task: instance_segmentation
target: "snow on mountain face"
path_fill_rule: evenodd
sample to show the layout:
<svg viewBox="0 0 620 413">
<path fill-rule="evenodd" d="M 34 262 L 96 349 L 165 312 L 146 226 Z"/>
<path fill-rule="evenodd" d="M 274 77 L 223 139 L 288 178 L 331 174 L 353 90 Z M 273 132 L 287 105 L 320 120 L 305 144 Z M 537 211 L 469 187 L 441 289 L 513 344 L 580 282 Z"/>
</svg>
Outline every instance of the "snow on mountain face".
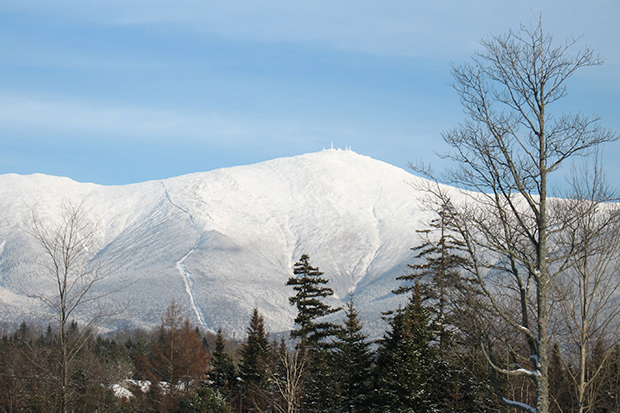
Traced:
<svg viewBox="0 0 620 413">
<path fill-rule="evenodd" d="M 395 277 L 404 273 L 412 257 L 410 249 L 417 241 L 416 230 L 424 226 L 431 216 L 422 210 L 420 200 L 423 195 L 411 185 L 419 179 L 401 169 L 348 151 L 326 150 L 321 152 L 255 164 L 124 186 L 103 186 L 77 183 L 68 179 L 41 175 L 21 176 L 12 174 L 0 176 L 0 282 L 0 311 L 4 322 L 13 323 L 35 317 L 47 322 L 45 310 L 34 296 L 53 289 L 53 284 L 40 265 L 42 257 L 36 243 L 26 230 L 34 212 L 45 224 L 58 220 L 63 202 L 85 203 L 89 217 L 98 227 L 96 243 L 98 260 L 104 263 L 108 276 L 96 287 L 102 291 L 116 291 L 107 298 L 125 307 L 122 315 L 108 322 L 108 328 L 155 326 L 171 300 L 177 301 L 196 325 L 243 335 L 253 308 L 257 306 L 271 332 L 292 329 L 295 311 L 287 301 L 293 290 L 284 284 L 292 274 L 292 266 L 304 253 L 309 255 L 311 264 L 324 272 L 336 294 L 332 304 L 340 306 L 351 292 L 368 328 L 377 334 L 384 328 L 380 312 L 396 308 L 399 298 L 390 293 L 396 285 Z"/>
</svg>

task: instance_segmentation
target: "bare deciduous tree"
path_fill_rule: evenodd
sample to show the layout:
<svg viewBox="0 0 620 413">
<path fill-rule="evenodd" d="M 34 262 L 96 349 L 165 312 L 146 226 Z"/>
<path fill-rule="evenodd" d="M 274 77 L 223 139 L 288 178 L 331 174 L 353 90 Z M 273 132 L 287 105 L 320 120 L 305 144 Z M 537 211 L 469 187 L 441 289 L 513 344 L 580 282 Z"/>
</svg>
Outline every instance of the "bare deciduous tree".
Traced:
<svg viewBox="0 0 620 413">
<path fill-rule="evenodd" d="M 277 387 L 277 392 L 284 402 L 282 407 L 276 403 L 275 408 L 282 413 L 295 413 L 300 412 L 303 389 L 303 382 L 304 370 L 306 363 L 306 350 L 296 349 L 290 352 L 284 347 L 279 356 L 279 360 L 282 370 L 282 376 L 272 374 L 271 378 Z"/>
<path fill-rule="evenodd" d="M 495 315 L 523 339 L 523 345 L 505 339 L 516 334 L 508 334 L 483 340 L 483 346 L 494 369 L 508 377 L 526 377 L 535 383 L 534 403 L 500 397 L 505 405 L 528 412 L 547 413 L 549 409 L 548 352 L 549 346 L 550 290 L 561 266 L 574 251 L 567 250 L 558 237 L 570 223 L 566 217 L 553 213 L 557 201 L 549 196 L 549 181 L 551 174 L 573 157 L 585 155 L 602 143 L 615 140 L 615 135 L 599 126 L 599 118 L 568 114 L 552 115 L 552 104 L 566 95 L 566 82 L 578 69 L 601 64 L 602 60 L 587 48 L 573 53 L 572 48 L 578 40 L 570 40 L 558 45 L 538 21 L 537 25 L 482 41 L 483 51 L 475 55 L 472 63 L 452 68 L 456 87 L 469 120 L 442 135 L 444 139 L 454 150 L 446 155 L 460 166 L 447 172 L 446 181 L 473 192 L 463 191 L 463 202 L 454 203 L 452 213 L 472 260 L 471 270 L 477 279 Z M 494 361 L 489 343 L 502 344 L 501 354 L 510 354 L 510 362 L 503 364 Z M 434 191 L 442 205 L 446 202 L 445 196 L 438 185 Z"/>
<path fill-rule="evenodd" d="M 576 389 L 577 413 L 588 412 L 593 406 L 596 384 L 617 342 L 620 331 L 620 309 L 616 301 L 620 292 L 620 245 L 617 238 L 620 231 L 620 213 L 617 204 L 608 202 L 615 200 L 615 194 L 605 185 L 602 172 L 597 165 L 591 174 L 584 170 L 573 178 L 573 191 L 568 198 L 558 203 L 557 213 L 565 217 L 566 225 L 557 238 L 565 250 L 573 253 L 567 254 L 560 273 L 554 280 L 552 293 L 560 311 L 556 316 L 558 325 L 565 332 L 564 341 L 568 358 L 576 369 L 566 369 Z M 599 362 L 597 366 L 591 363 L 598 348 Z"/>
<path fill-rule="evenodd" d="M 60 371 L 59 375 L 60 411 L 64 413 L 68 411 L 70 400 L 70 381 L 71 367 L 78 354 L 87 342 L 88 335 L 92 333 L 92 328 L 106 316 L 111 314 L 115 311 L 91 311 L 94 315 L 77 331 L 71 331 L 71 325 L 79 310 L 87 306 L 94 306 L 98 300 L 109 293 L 95 293 L 93 287 L 106 276 L 102 266 L 94 257 L 94 249 L 96 242 L 96 228 L 88 218 L 84 202 L 77 205 L 65 202 L 62 207 L 62 213 L 57 222 L 51 224 L 44 222 L 33 212 L 30 231 L 41 247 L 43 254 L 42 264 L 46 275 L 52 280 L 55 287 L 53 291 L 46 291 L 35 296 L 40 299 L 52 310 L 58 323 L 60 347 Z"/>
</svg>

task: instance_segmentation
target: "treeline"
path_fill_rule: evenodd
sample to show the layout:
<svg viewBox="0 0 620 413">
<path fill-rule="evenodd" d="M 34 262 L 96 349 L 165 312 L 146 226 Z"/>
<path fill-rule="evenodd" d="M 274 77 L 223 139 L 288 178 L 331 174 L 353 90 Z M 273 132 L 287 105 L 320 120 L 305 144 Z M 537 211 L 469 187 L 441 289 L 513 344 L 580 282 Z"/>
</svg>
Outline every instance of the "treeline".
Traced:
<svg viewBox="0 0 620 413">
<path fill-rule="evenodd" d="M 163 316 L 160 326 L 151 332 L 120 332 L 106 338 L 83 330 L 74 321 L 70 324 L 66 338 L 80 344 L 68 364 L 68 387 L 61 391 L 61 344 L 58 332 L 50 326 L 43 332 L 23 322 L 12 335 L 5 335 L 0 342 L 0 412 L 52 412 L 64 409 L 74 412 L 363 412 L 474 412 L 507 411 L 496 394 L 527 400 L 534 397 L 532 380 L 502 381 L 489 366 L 489 356 L 482 351 L 476 321 L 484 303 L 473 280 L 464 279 L 456 268 L 463 265 L 456 254 L 437 254 L 436 248 L 425 245 L 418 249 L 422 264 L 411 265 L 411 275 L 399 277 L 405 284 L 394 292 L 409 296 L 400 308 L 385 314 L 388 327 L 381 340 L 372 343 L 365 333 L 353 300 L 349 300 L 344 309 L 330 307 L 325 300 L 333 293 L 319 269 L 311 266 L 307 256 L 302 256 L 288 282 L 294 292 L 289 301 L 299 310 L 290 337 L 270 338 L 259 310 L 255 308 L 247 328 L 247 338 L 241 343 L 225 339 L 220 330 L 217 334 L 203 334 L 182 315 L 179 306 L 172 302 Z M 609 350 L 602 341 L 587 364 L 587 375 L 596 378 L 588 388 L 589 412 L 620 412 L 620 346 Z M 574 377 L 580 374 L 576 367 L 562 359 L 560 345 L 556 344 L 551 351 L 550 372 L 551 412 L 569 412 L 578 410 Z M 326 316 L 338 312 L 343 315 L 341 324 L 326 321 Z M 511 354 L 493 354 L 494 358 L 510 360 Z"/>
</svg>

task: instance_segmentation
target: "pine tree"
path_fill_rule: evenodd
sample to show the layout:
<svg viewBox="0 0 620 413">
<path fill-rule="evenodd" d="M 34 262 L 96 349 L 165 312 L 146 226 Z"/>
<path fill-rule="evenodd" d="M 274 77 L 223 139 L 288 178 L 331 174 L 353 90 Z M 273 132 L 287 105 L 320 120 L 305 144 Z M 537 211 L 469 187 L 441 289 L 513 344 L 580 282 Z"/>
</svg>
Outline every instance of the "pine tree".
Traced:
<svg viewBox="0 0 620 413">
<path fill-rule="evenodd" d="M 264 319 L 259 313 L 257 308 L 255 308 L 247 331 L 248 335 L 247 341 L 243 346 L 241 350 L 241 360 L 239 368 L 240 377 L 242 381 L 243 407 L 243 411 L 247 412 L 260 411 L 264 410 L 268 403 L 268 383 L 270 362 L 270 348 L 268 335 L 265 330 Z"/>
<path fill-rule="evenodd" d="M 359 319 L 359 315 L 351 299 L 347 304 L 343 328 L 337 333 L 334 345 L 333 357 L 337 380 L 338 406 L 340 412 L 360 413 L 369 411 L 368 399 L 371 386 L 371 371 L 373 355 L 370 349 L 370 344 L 367 340 L 367 336 L 362 332 L 363 326 Z"/>
<path fill-rule="evenodd" d="M 318 349 L 325 345 L 324 339 L 337 331 L 337 326 L 333 323 L 317 320 L 342 309 L 331 307 L 323 301 L 326 297 L 331 297 L 334 293 L 332 289 L 324 286 L 328 283 L 328 279 L 321 278 L 322 272 L 309 264 L 309 257 L 304 254 L 299 261 L 294 265 L 293 272 L 295 276 L 288 279 L 286 285 L 292 286 L 296 294 L 288 299 L 291 305 L 296 305 L 298 312 L 295 323 L 299 328 L 291 332 L 291 338 L 300 340 L 300 346 L 310 349 Z"/>
<path fill-rule="evenodd" d="M 430 346 L 432 335 L 429 312 L 422 304 L 422 299 L 419 287 L 416 287 L 410 300 L 405 307 L 397 310 L 389 322 L 391 328 L 385 335 L 379 346 L 375 372 L 374 407 L 377 412 L 416 412 L 420 413 L 433 411 L 435 407 L 431 401 L 433 369 L 436 358 L 436 350 Z"/>
</svg>

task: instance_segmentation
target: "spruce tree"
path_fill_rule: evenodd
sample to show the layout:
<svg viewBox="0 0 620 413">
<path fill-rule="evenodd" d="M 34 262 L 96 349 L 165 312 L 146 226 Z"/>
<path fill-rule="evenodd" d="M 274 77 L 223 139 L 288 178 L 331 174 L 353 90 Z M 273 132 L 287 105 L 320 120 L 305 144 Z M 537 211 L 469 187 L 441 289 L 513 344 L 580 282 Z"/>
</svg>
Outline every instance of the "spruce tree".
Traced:
<svg viewBox="0 0 620 413">
<path fill-rule="evenodd" d="M 428 402 L 433 405 L 436 411 L 463 412 L 493 409 L 496 403 L 488 403 L 488 395 L 494 395 L 487 378 L 479 366 L 472 362 L 477 357 L 472 357 L 472 348 L 478 348 L 477 322 L 479 315 L 484 309 L 478 283 L 469 275 L 471 270 L 471 261 L 467 256 L 464 243 L 458 235 L 450 201 L 445 199 L 438 212 L 438 217 L 432 221 L 429 229 L 421 231 L 422 237 L 421 244 L 413 248 L 417 262 L 409 265 L 411 273 L 396 278 L 407 282 L 392 292 L 402 294 L 413 291 L 423 303 L 429 318 L 428 331 L 434 352 L 433 375 L 426 378 L 431 384 L 432 393 L 428 395 Z"/>
<path fill-rule="evenodd" d="M 300 261 L 295 264 L 293 269 L 294 277 L 289 278 L 286 284 L 292 286 L 296 294 L 288 299 L 291 305 L 296 305 L 298 312 L 295 322 L 297 329 L 291 331 L 291 338 L 299 340 L 297 348 L 308 361 L 303 376 L 303 383 L 304 393 L 302 403 L 306 413 L 335 411 L 337 405 L 333 389 L 336 385 L 335 372 L 329 350 L 332 341 L 327 338 L 334 337 L 339 327 L 335 324 L 321 319 L 342 309 L 334 308 L 324 302 L 324 299 L 333 295 L 333 290 L 326 286 L 328 279 L 320 277 L 324 274 L 317 268 L 310 266 L 308 255 L 302 255 Z"/>
<path fill-rule="evenodd" d="M 436 349 L 430 346 L 432 335 L 429 312 L 422 304 L 422 299 L 419 287 L 414 290 L 410 300 L 405 307 L 396 311 L 389 322 L 390 330 L 386 332 L 379 346 L 375 372 L 374 407 L 376 412 L 413 412 L 420 413 L 433 411 L 435 407 L 431 401 L 433 369 L 436 358 Z"/>
<path fill-rule="evenodd" d="M 266 333 L 263 318 L 259 313 L 257 308 L 255 308 L 247 331 L 248 335 L 247 342 L 242 346 L 241 353 L 241 359 L 239 369 L 240 376 L 242 383 L 243 411 L 248 412 L 259 411 L 263 411 L 267 404 L 268 383 L 270 362 L 270 349 L 268 333 Z"/>
<path fill-rule="evenodd" d="M 340 412 L 360 413 L 369 411 L 369 394 L 371 386 L 371 370 L 373 357 L 367 337 L 362 331 L 363 326 L 359 318 L 359 314 L 351 299 L 347 304 L 345 311 L 345 318 L 343 327 L 337 334 L 334 342 L 333 359 L 336 371 L 337 385 L 338 407 Z"/>
<path fill-rule="evenodd" d="M 310 349 L 317 349 L 325 345 L 325 338 L 334 334 L 337 330 L 337 324 L 318 320 L 341 309 L 342 308 L 333 308 L 322 300 L 335 294 L 332 289 L 325 286 L 329 280 L 325 278 L 321 278 L 322 272 L 309 264 L 309 257 L 304 254 L 299 261 L 294 265 L 293 272 L 295 276 L 288 279 L 286 285 L 292 286 L 296 294 L 288 299 L 291 305 L 297 306 L 298 313 L 294 323 L 299 327 L 291 332 L 291 338 L 300 340 L 300 346 Z"/>
<path fill-rule="evenodd" d="M 461 312 L 464 307 L 468 309 L 468 305 L 463 306 L 463 301 L 470 301 L 478 294 L 473 285 L 473 280 L 464 276 L 471 265 L 471 261 L 466 257 L 464 242 L 457 237 L 449 202 L 443 204 L 438 213 L 439 217 L 430 222 L 431 229 L 417 231 L 423 236 L 421 244 L 411 249 L 417 253 L 414 257 L 418 261 L 414 264 L 409 264 L 410 273 L 395 278 L 408 282 L 392 292 L 399 294 L 404 294 L 412 291 L 417 284 L 423 300 L 428 300 L 427 308 L 431 309 L 434 323 L 439 333 L 440 346 L 449 345 L 446 340 L 450 340 L 449 332 L 459 320 L 463 319 Z"/>
<path fill-rule="evenodd" d="M 236 389 L 236 378 L 237 376 L 236 369 L 231 356 L 225 351 L 225 343 L 221 329 L 218 329 L 215 341 L 215 348 L 211 355 L 210 364 L 210 368 L 208 374 L 212 387 L 223 395 L 230 401 Z"/>
</svg>

